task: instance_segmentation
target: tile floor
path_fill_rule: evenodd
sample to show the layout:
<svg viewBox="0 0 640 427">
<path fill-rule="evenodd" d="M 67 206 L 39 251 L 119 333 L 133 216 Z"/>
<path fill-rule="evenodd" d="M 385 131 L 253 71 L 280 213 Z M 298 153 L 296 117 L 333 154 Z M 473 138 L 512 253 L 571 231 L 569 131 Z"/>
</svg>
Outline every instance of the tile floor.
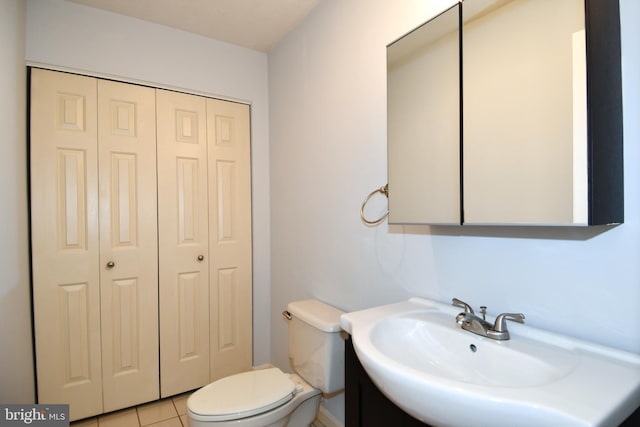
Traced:
<svg viewBox="0 0 640 427">
<path fill-rule="evenodd" d="M 191 392 L 180 395 L 158 401 L 145 404 L 132 408 L 122 410 L 92 418 L 78 421 L 71 423 L 71 427 L 179 427 L 190 427 L 186 413 L 186 401 Z"/>
<path fill-rule="evenodd" d="M 189 423 L 187 415 L 186 402 L 191 392 L 158 401 L 145 404 L 132 408 L 126 409 L 95 417 L 70 423 L 72 427 L 189 427 Z M 316 419 L 311 427 L 323 427 L 325 426 Z"/>
</svg>

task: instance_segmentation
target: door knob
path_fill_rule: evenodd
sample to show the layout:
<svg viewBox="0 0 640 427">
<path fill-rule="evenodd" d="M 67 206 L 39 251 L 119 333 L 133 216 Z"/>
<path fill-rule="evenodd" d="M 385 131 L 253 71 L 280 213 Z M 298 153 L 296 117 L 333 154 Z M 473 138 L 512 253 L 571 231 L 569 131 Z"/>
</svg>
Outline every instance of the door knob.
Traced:
<svg viewBox="0 0 640 427">
<path fill-rule="evenodd" d="M 197 258 L 198 261 L 200 262 L 204 260 L 204 256 L 203 255 L 199 255 Z"/>
<path fill-rule="evenodd" d="M 108 263 L 107 261 L 106 267 L 107 269 L 111 269 L 115 267 L 115 263 L 113 261 L 109 261 Z"/>
</svg>

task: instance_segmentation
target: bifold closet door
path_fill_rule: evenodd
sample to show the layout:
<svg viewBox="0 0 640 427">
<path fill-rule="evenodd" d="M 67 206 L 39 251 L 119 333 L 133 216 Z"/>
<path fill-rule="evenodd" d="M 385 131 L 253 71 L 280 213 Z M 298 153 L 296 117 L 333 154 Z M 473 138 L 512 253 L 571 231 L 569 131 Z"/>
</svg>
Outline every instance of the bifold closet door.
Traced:
<svg viewBox="0 0 640 427">
<path fill-rule="evenodd" d="M 201 97 L 163 90 L 157 90 L 157 101 L 159 237 L 160 350 L 161 397 L 166 397 L 202 386 L 209 382 L 209 300 L 207 186 L 206 99 Z"/>
<path fill-rule="evenodd" d="M 39 401 L 43 403 L 69 403 L 72 421 L 196 389 L 217 378 L 249 369 L 252 363 L 252 290 L 250 132 L 250 109 L 248 105 L 34 68 L 31 74 L 31 119 L 30 152 L 32 259 L 35 341 Z"/>
<path fill-rule="evenodd" d="M 30 153 L 32 258 L 34 316 L 38 398 L 41 403 L 70 403 L 70 419 L 77 419 L 101 413 L 103 409 L 101 359 L 99 262 L 97 124 L 97 84 L 94 78 L 34 69 L 31 75 Z"/>
<path fill-rule="evenodd" d="M 98 115 L 100 238 L 100 264 L 102 339 L 102 360 L 104 413 L 158 399 L 159 392 L 158 306 L 157 202 L 156 157 L 155 90 L 151 88 L 103 80 L 98 80 Z"/>
<path fill-rule="evenodd" d="M 250 138 L 250 107 L 244 104 L 207 98 L 207 129 L 209 180 L 210 318 L 211 342 L 211 380 L 247 370 L 252 366 L 252 276 Z"/>
<path fill-rule="evenodd" d="M 155 93 L 153 89 L 64 73 L 34 69 L 31 76 L 31 128 L 30 149 L 33 287 L 38 397 L 41 403 L 66 403 L 70 405 L 70 418 L 74 420 L 157 399 L 159 395 L 158 340 L 156 153 L 155 126 Z"/>
</svg>

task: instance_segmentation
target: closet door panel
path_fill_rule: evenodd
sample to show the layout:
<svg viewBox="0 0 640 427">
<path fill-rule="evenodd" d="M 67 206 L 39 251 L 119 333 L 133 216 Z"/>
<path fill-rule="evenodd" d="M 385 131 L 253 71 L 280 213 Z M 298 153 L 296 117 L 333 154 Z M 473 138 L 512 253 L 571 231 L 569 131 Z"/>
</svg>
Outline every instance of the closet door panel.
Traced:
<svg viewBox="0 0 640 427">
<path fill-rule="evenodd" d="M 98 84 L 98 124 L 100 175 L 100 261 L 102 326 L 104 411 L 109 412 L 159 398 L 158 306 L 157 209 L 155 101 L 155 89 L 110 81 L 100 80 Z"/>
<path fill-rule="evenodd" d="M 102 412 L 100 318 L 98 220 L 98 204 L 96 79 L 68 74 L 35 69 L 31 73 L 31 124 L 30 147 L 32 258 L 35 341 L 38 395 L 39 401 L 45 403 L 69 403 L 71 420 L 88 417 Z"/>
<path fill-rule="evenodd" d="M 211 356 L 211 380 L 247 370 L 252 366 L 252 264 L 251 241 L 251 189 L 250 156 L 250 109 L 248 105 L 225 101 L 207 99 L 207 123 L 209 178 L 210 270 Z"/>
<path fill-rule="evenodd" d="M 165 397 L 202 386 L 209 382 L 209 305 L 207 179 L 206 102 L 204 98 L 162 90 L 157 90 L 158 142 L 158 170 L 159 234 L 160 332 L 161 396 Z"/>
</svg>

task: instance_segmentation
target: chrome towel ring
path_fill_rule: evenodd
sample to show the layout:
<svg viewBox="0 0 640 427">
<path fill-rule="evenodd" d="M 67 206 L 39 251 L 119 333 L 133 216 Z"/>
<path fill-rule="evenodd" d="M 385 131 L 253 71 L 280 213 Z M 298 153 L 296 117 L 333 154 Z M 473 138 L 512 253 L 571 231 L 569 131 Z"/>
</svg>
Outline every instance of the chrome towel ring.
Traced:
<svg viewBox="0 0 640 427">
<path fill-rule="evenodd" d="M 376 193 L 380 193 L 384 195 L 388 200 L 388 184 L 385 185 L 373 191 L 367 196 L 362 205 L 360 213 L 362 221 L 369 225 L 377 225 L 381 223 L 387 217 L 389 213 L 388 208 L 386 211 L 381 217 L 376 220 L 371 221 L 365 218 L 364 211 L 365 207 L 367 203 Z"/>
</svg>

